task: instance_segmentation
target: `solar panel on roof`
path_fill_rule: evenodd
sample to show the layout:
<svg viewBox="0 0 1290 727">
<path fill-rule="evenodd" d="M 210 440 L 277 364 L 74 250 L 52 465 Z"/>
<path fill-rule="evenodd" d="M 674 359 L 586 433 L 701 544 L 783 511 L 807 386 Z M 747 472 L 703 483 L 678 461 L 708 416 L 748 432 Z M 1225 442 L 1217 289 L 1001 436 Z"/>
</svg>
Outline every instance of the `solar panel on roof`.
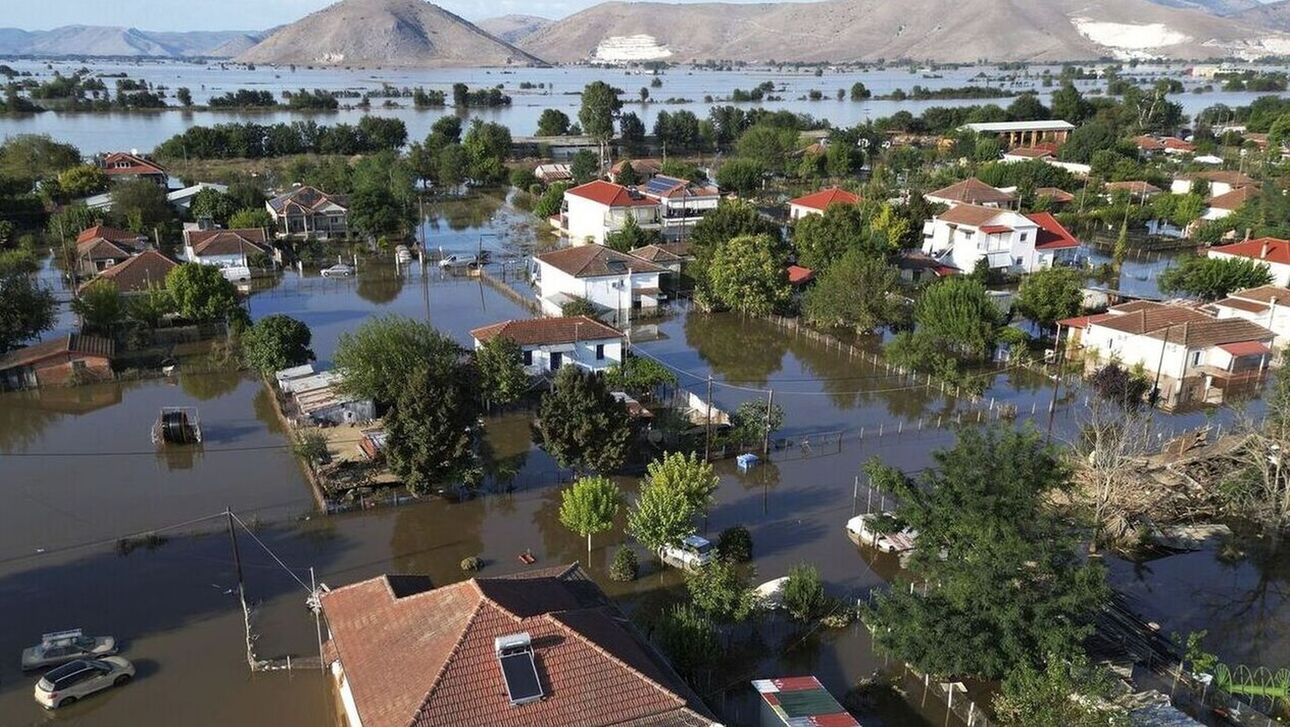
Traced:
<svg viewBox="0 0 1290 727">
<path fill-rule="evenodd" d="M 495 638 L 495 648 L 511 705 L 516 706 L 540 700 L 544 695 L 536 669 L 530 638 L 527 632 Z"/>
<path fill-rule="evenodd" d="M 646 185 L 646 191 L 655 194 L 662 194 L 668 192 L 677 184 L 677 180 L 664 177 L 656 177 L 649 180 Z"/>
</svg>

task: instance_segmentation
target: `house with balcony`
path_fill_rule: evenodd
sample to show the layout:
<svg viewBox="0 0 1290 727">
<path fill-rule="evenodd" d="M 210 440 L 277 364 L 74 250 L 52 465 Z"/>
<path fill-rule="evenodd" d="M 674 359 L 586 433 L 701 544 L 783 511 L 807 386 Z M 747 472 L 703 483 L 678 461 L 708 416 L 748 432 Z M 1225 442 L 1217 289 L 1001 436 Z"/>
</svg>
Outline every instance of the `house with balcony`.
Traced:
<svg viewBox="0 0 1290 727">
<path fill-rule="evenodd" d="M 560 249 L 534 256 L 534 276 L 538 289 L 539 302 L 545 315 L 559 316 L 565 304 L 577 299 L 585 299 L 612 321 L 629 322 L 636 312 L 647 313 L 655 311 L 666 302 L 667 296 L 660 286 L 660 277 L 668 273 L 667 269 L 644 259 L 599 245 L 584 245 Z"/>
<path fill-rule="evenodd" d="M 596 180 L 570 189 L 565 192 L 560 214 L 551 220 L 552 225 L 569 238 L 575 246 L 590 243 L 603 245 L 608 235 L 623 228 L 629 218 L 633 218 L 640 227 L 647 229 L 658 229 L 662 228 L 659 200 L 647 196 L 636 189 L 601 180 Z"/>
<path fill-rule="evenodd" d="M 658 206 L 659 221 L 663 234 L 670 237 L 684 236 L 685 229 L 698 223 L 704 216 L 717 208 L 721 197 L 719 188 L 713 184 L 703 185 L 686 180 L 659 174 L 652 177 L 636 189 L 648 199 L 654 200 Z"/>
<path fill-rule="evenodd" d="M 1290 287 L 1290 241 L 1269 237 L 1246 240 L 1222 246 L 1209 248 L 1206 252 L 1208 257 L 1222 259 L 1242 259 L 1256 262 L 1267 267 L 1272 276 L 1272 283 L 1277 286 Z"/>
<path fill-rule="evenodd" d="M 349 203 L 347 196 L 329 194 L 310 186 L 299 186 L 287 193 L 266 201 L 266 209 L 273 221 L 275 234 L 281 237 L 293 237 L 327 239 L 347 237 L 348 233 L 348 221 Z"/>
<path fill-rule="evenodd" d="M 959 204 L 925 222 L 923 252 L 941 264 L 962 271 L 972 271 L 983 258 L 991 269 L 1017 273 L 1028 273 L 1072 261 L 1079 247 L 1078 241 L 1049 213 L 1027 215 L 1005 209 L 965 204 Z"/>
<path fill-rule="evenodd" d="M 505 321 L 471 330 L 476 350 L 492 339 L 502 338 L 511 340 L 520 348 L 524 370 L 531 375 L 537 376 L 556 372 L 564 365 L 574 365 L 590 371 L 602 371 L 622 362 L 624 337 L 622 332 L 602 322 L 586 316 L 513 320 Z"/>
<path fill-rule="evenodd" d="M 1082 328 L 1080 342 L 1085 352 L 1089 373 L 1113 361 L 1129 369 L 1140 367 L 1156 386 L 1161 405 L 1168 409 L 1197 404 L 1220 404 L 1232 395 L 1250 392 L 1264 382 L 1272 357 L 1271 344 L 1275 337 L 1274 332 L 1250 320 L 1239 317 L 1218 318 L 1199 308 L 1146 301 L 1134 301 L 1113 307 L 1103 314 L 1061 322 L 1065 325 Z"/>
</svg>

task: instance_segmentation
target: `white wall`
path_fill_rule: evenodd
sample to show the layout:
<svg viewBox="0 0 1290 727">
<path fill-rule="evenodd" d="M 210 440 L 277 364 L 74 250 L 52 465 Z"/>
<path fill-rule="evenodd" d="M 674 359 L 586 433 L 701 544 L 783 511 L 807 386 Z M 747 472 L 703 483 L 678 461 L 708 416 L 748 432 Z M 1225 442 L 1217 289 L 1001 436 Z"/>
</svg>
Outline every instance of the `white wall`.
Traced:
<svg viewBox="0 0 1290 727">
<path fill-rule="evenodd" d="M 923 250 L 926 254 L 940 256 L 949 250 L 949 261 L 961 270 L 970 273 L 979 259 L 988 255 L 1007 253 L 1008 267 L 1030 272 L 1050 266 L 1052 262 L 1052 253 L 1037 255 L 1034 247 L 1038 229 L 1032 222 L 1027 227 L 1014 222 L 1012 232 L 988 235 L 975 228 L 952 224 L 936 219 L 925 225 L 925 238 Z M 994 265 L 998 269 L 1004 266 Z"/>
<path fill-rule="evenodd" d="M 621 310 L 631 306 L 632 300 L 629 288 L 659 288 L 659 273 L 631 273 L 629 285 L 627 274 L 601 277 L 577 278 L 551 265 L 538 260 L 539 292 L 544 310 L 549 314 L 559 315 L 558 307 L 550 303 L 550 299 L 558 294 L 585 298 L 594 304 L 613 310 Z"/>
<path fill-rule="evenodd" d="M 566 194 L 564 199 L 566 204 L 567 232 L 577 245 L 589 239 L 594 243 L 603 244 L 605 235 L 606 216 L 609 208 L 592 200 L 578 196 Z"/>
<path fill-rule="evenodd" d="M 1272 331 L 1275 335 L 1272 345 L 1275 353 L 1290 344 L 1290 306 L 1277 305 L 1264 312 L 1259 313 L 1223 306 L 1215 306 L 1218 319 L 1233 318 L 1245 319 Z M 1240 297 L 1238 292 L 1234 297 Z"/>
</svg>

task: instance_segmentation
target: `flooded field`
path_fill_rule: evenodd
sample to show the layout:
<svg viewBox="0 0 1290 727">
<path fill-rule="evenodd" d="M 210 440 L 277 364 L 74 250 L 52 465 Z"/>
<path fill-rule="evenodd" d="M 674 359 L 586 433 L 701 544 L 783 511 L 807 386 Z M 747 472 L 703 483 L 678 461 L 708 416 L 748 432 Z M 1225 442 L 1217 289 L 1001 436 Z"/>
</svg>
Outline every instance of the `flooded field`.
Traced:
<svg viewBox="0 0 1290 727">
<path fill-rule="evenodd" d="M 0 726 L 58 723 L 114 727 L 221 724 L 307 726 L 333 724 L 336 718 L 327 679 L 315 670 L 250 674 L 227 525 L 218 517 L 166 531 L 157 540 L 119 545 L 121 535 L 183 523 L 232 508 L 255 532 L 238 532 L 257 658 L 311 657 L 318 649 L 314 620 L 305 607 L 311 566 L 317 578 L 333 587 L 386 572 L 426 573 L 439 585 L 462 579 L 461 559 L 481 556 L 486 576 L 519 570 L 518 553 L 531 549 L 541 566 L 587 559 L 585 541 L 558 523 L 559 489 L 569 478 L 532 440 L 526 412 L 490 418 L 486 424 L 493 476 L 477 495 L 459 502 L 437 500 L 327 518 L 313 514 L 310 492 L 273 417 L 264 387 L 251 376 L 183 374 L 176 378 L 0 396 L 0 478 L 9 496 L 0 518 Z M 787 416 L 771 461 L 744 474 L 723 459 L 716 502 L 701 531 L 711 536 L 738 523 L 753 536 L 755 584 L 778 577 L 800 562 L 817 564 L 832 596 L 853 600 L 895 578 L 897 563 L 851 545 L 842 529 L 851 514 L 882 505 L 856 479 L 863 461 L 873 456 L 910 471 L 929 466 L 932 451 L 953 445 L 955 421 L 990 420 L 999 404 L 1015 404 L 1020 419 L 1046 429 L 1054 382 L 1018 367 L 988 374 L 984 397 L 977 403 L 763 321 L 704 314 L 679 306 L 661 319 L 638 321 L 632 332 L 635 349 L 672 367 L 686 390 L 704 395 L 710 374 L 716 406 L 730 411 L 742 401 L 773 396 Z M 1243 560 L 1204 552 L 1136 564 L 1112 560 L 1113 580 L 1142 612 L 1170 631 L 1211 628 L 1209 646 L 1234 663 L 1280 667 L 1287 649 L 1286 567 L 1254 543 Z M 352 280 L 326 280 L 290 271 L 249 300 L 253 317 L 285 312 L 310 324 L 319 359 L 330 361 L 340 335 L 373 316 L 394 313 L 429 321 L 465 346 L 474 327 L 527 314 L 522 306 L 478 279 L 404 268 L 396 278 L 391 263 L 373 263 Z M 747 650 L 744 667 L 695 686 L 728 725 L 751 724 L 756 717 L 748 680 L 763 676 L 814 673 L 839 697 L 876 672 L 900 675 L 899 668 L 873 652 L 865 629 L 807 630 L 768 620 Z M 74 627 L 117 636 L 139 668 L 139 680 L 52 717 L 31 700 L 34 677 L 17 673 L 18 652 L 48 631 Z M 497 197 L 436 204 L 426 225 L 427 244 L 450 252 L 493 251 L 496 272 L 537 240 L 525 213 Z M 679 596 L 680 576 L 642 556 L 643 576 L 629 585 L 607 579 L 609 557 L 626 539 L 621 524 L 595 537 L 588 570 L 641 625 Z M 160 406 L 198 406 L 207 438 L 202 450 L 156 453 L 147 434 Z M 865 703 L 858 712 L 866 725 L 946 725 L 939 703 L 906 681 L 909 698 Z M 1052 419 L 1054 438 L 1069 435 L 1084 392 L 1061 387 Z M 1204 415 L 1161 416 L 1180 429 L 1205 421 Z M 619 478 L 630 498 L 639 486 L 634 478 Z"/>
</svg>

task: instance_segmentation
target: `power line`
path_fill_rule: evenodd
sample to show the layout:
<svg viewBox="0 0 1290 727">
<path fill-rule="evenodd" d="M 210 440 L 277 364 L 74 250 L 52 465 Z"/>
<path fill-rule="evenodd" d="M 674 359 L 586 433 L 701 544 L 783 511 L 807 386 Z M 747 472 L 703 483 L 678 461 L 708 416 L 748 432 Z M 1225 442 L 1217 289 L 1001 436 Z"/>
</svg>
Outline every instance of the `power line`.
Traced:
<svg viewBox="0 0 1290 727">
<path fill-rule="evenodd" d="M 12 457 L 108 457 L 139 456 L 157 456 L 165 454 L 163 450 L 146 450 L 118 451 L 96 452 L 7 452 L 2 455 L 7 458 Z M 203 447 L 191 450 L 194 454 L 212 454 L 256 451 L 281 450 L 290 449 L 292 445 L 288 444 L 280 445 L 259 445 L 239 447 L 209 448 Z"/>
<path fill-rule="evenodd" d="M 313 590 L 310 586 L 304 583 L 260 538 L 235 514 L 229 512 L 225 514 L 229 514 L 242 528 L 279 566 L 289 574 L 308 592 L 312 594 Z"/>
</svg>

